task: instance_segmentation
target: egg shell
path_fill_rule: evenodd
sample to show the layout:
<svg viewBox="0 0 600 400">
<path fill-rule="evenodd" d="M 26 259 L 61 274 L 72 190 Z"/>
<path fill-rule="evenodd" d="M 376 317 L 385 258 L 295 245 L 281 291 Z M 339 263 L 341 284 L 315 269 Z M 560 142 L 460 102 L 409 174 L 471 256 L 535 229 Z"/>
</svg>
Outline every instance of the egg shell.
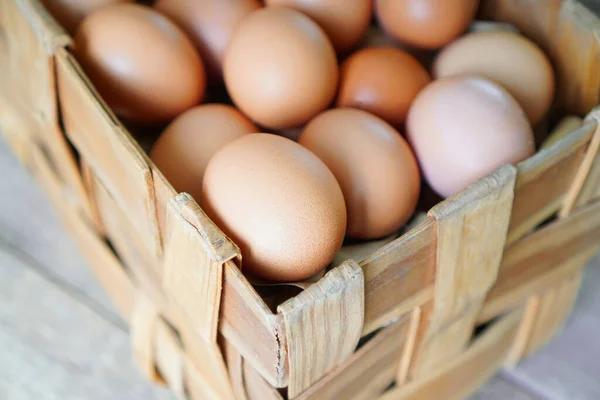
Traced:
<svg viewBox="0 0 600 400">
<path fill-rule="evenodd" d="M 419 161 L 423 175 L 434 190 L 442 196 L 447 197 L 459 192 L 504 164 L 515 164 L 534 154 L 535 147 L 532 129 L 522 109 L 513 97 L 500 86 L 486 79 L 478 77 L 456 77 L 437 80 L 428 85 L 415 99 L 407 120 L 407 136 Z"/>
<path fill-rule="evenodd" d="M 364 36 L 370 24 L 372 16 L 372 0 L 326 0 L 316 1 L 294 0 L 265 0 L 266 6 L 284 6 L 296 9 L 304 13 L 316 22 L 326 33 L 330 39 L 334 47 L 338 53 L 345 53 L 353 49 L 360 41 Z"/>
<path fill-rule="evenodd" d="M 299 138 L 299 143 L 320 157 L 335 175 L 342 189 L 346 202 L 348 214 L 347 236 L 359 239 L 373 239 L 382 237 L 399 229 L 413 214 L 419 197 L 420 185 L 420 176 L 418 166 L 410 147 L 401 135 L 391 126 L 380 118 L 361 110 L 347 108 L 330 110 L 319 115 L 308 124 Z"/>
<path fill-rule="evenodd" d="M 164 131 L 154 145 L 149 156 L 159 169 L 178 192 L 186 192 L 193 196 L 197 202 L 201 202 L 203 176 L 207 165 L 216 152 L 226 144 L 246 134 L 259 132 L 258 128 L 242 114 L 231 106 L 218 104 L 208 104 L 195 107 L 178 116 Z"/>
<path fill-rule="evenodd" d="M 145 123 L 168 122 L 179 114 L 201 102 L 206 88 L 205 74 L 202 62 L 192 43 L 172 21 L 151 8 L 141 5 L 121 3 L 101 9 L 87 17 L 80 25 L 76 33 L 74 54 L 104 99 L 117 115 L 132 122 Z"/>
<path fill-rule="evenodd" d="M 433 74 L 435 78 L 440 78 L 461 75 L 478 75 L 489 79 L 501 85 L 519 102 L 533 125 L 539 123 L 548 112 L 553 102 L 555 89 L 555 79 L 552 66 L 548 58 L 540 48 L 533 42 L 517 33 L 505 31 L 483 32 L 469 34 L 452 43 L 439 54 L 433 66 Z"/>
<path fill-rule="evenodd" d="M 267 7 L 251 13 L 239 26 L 227 50 L 224 63 L 224 75 L 226 86 L 236 106 L 253 120 L 259 124 L 272 129 L 280 129 L 296 127 L 301 125 L 330 105 L 335 95 L 339 76 L 336 54 L 331 43 L 321 28 L 308 17 L 298 11 L 282 7 Z"/>
<path fill-rule="evenodd" d="M 451 42 L 467 29 L 475 16 L 480 0 L 375 0 L 375 14 L 379 23 L 386 32 L 398 40 L 415 47 L 426 49 L 438 49 Z"/>
<path fill-rule="evenodd" d="M 202 200 L 203 208 L 218 226 L 239 245 L 242 252 L 244 270 L 263 278 L 276 281 L 295 281 L 307 278 L 326 267 L 332 261 L 342 244 L 346 226 L 346 209 L 341 189 L 332 173 L 319 158 L 303 147 L 288 139 L 273 134 L 250 134 L 242 137 L 224 146 L 210 161 L 205 173 Z"/>
<path fill-rule="evenodd" d="M 225 51 L 235 31 L 243 19 L 251 12 L 262 7 L 260 0 L 227 0 L 209 1 L 187 0 L 158 0 L 154 5 L 155 9 L 168 16 L 180 26 L 193 41 L 205 64 L 210 83 L 217 84 L 222 82 L 222 67 Z"/>
<path fill-rule="evenodd" d="M 103 7 L 120 2 L 133 2 L 134 0 L 56 0 L 42 0 L 43 4 L 53 17 L 70 33 L 74 33 L 76 29 L 83 19 L 87 16 Z"/>
<path fill-rule="evenodd" d="M 395 48 L 386 47 L 384 48 L 369 48 L 358 51 L 346 59 L 340 67 L 340 83 L 336 103 L 336 107 L 352 107 L 371 112 L 397 128 L 402 127 L 411 104 L 417 95 L 431 80 L 427 71 L 413 56 L 406 52 Z"/>
</svg>

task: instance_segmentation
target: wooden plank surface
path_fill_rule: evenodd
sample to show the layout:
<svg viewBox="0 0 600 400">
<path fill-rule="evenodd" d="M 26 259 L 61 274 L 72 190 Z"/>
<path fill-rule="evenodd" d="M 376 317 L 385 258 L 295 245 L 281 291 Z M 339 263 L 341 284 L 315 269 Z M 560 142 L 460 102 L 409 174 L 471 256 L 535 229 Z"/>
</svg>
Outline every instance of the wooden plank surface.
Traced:
<svg viewBox="0 0 600 400">
<path fill-rule="evenodd" d="M 172 395 L 154 388 L 144 381 L 137 369 L 133 364 L 127 332 L 115 325 L 87 304 L 65 292 L 62 287 L 47 279 L 18 258 L 7 251 L 6 247 L 0 247 L 0 346 L 2 353 L 0 360 L 0 398 L 9 400 L 42 399 L 68 400 L 73 399 L 173 399 Z"/>
</svg>

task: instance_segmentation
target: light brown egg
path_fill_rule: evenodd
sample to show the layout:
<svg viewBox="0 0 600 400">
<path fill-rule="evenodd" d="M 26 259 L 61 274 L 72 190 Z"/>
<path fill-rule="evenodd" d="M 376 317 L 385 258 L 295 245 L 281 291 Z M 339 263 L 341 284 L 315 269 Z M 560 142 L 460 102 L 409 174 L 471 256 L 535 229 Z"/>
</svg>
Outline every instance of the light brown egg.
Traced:
<svg viewBox="0 0 600 400">
<path fill-rule="evenodd" d="M 434 63 L 433 74 L 435 78 L 440 78 L 461 75 L 478 75 L 489 79 L 503 86 L 519 102 L 533 125 L 541 121 L 549 110 L 554 98 L 555 84 L 554 73 L 550 62 L 542 50 L 530 40 L 516 33 L 504 31 L 474 33 L 464 36 L 447 47 L 441 52 Z"/>
<path fill-rule="evenodd" d="M 166 17 L 148 7 L 131 4 L 118 4 L 101 9 L 88 17 L 80 25 L 75 36 L 75 46 L 74 50 L 76 57 L 104 99 L 117 115 L 132 122 L 148 123 L 167 122 L 184 111 L 198 104 L 203 98 L 206 84 L 203 64 L 192 43 L 178 27 Z"/>
<path fill-rule="evenodd" d="M 343 241 L 346 225 L 346 210 L 342 192 L 333 174 L 317 156 L 293 141 L 276 135 L 266 134 L 250 134 L 242 137 L 224 146 L 209 162 L 204 179 L 202 204 L 206 212 L 220 228 L 240 246 L 243 259 L 243 269 L 263 278 L 278 281 L 294 281 L 308 278 L 328 265 L 339 250 Z"/>
<path fill-rule="evenodd" d="M 399 229 L 413 214 L 418 200 L 420 188 L 420 176 L 416 160 L 409 146 L 402 136 L 391 126 L 379 118 L 362 110 L 350 109 L 335 109 L 322 113 L 308 124 L 299 138 L 299 143 L 320 157 L 335 175 L 342 189 L 346 202 L 348 214 L 347 236 L 360 239 L 373 239 L 385 236 Z"/>
<path fill-rule="evenodd" d="M 407 121 L 407 135 L 420 164 L 422 173 L 433 189 L 442 196 L 447 197 L 459 192 L 504 164 L 515 164 L 531 156 L 536 151 L 532 129 L 522 109 L 513 97 L 500 86 L 486 79 L 477 77 L 457 77 L 437 80 L 425 88 L 417 97 L 409 113 Z"/>
<path fill-rule="evenodd" d="M 222 81 L 222 67 L 225 51 L 235 31 L 243 19 L 251 12 L 263 6 L 258 0 L 158 0 L 153 7 L 171 18 L 185 31 L 195 44 L 206 66 L 209 82 L 217 84 Z"/>
<path fill-rule="evenodd" d="M 42 2 L 46 8 L 55 19 L 70 33 L 74 33 L 81 21 L 87 16 L 103 7 L 120 2 L 132 2 L 135 0 L 42 0 Z"/>
<path fill-rule="evenodd" d="M 294 0 L 265 0 L 266 6 L 284 6 L 296 9 L 307 15 L 321 26 L 328 36 L 338 53 L 345 53 L 351 50 L 358 44 L 365 34 L 372 18 L 372 0 L 326 0 L 316 1 Z"/>
<path fill-rule="evenodd" d="M 298 127 L 329 106 L 335 95 L 338 82 L 338 67 L 335 52 L 329 40 L 321 28 L 308 17 L 296 10 L 280 7 L 267 7 L 252 13 L 243 21 L 237 30 L 227 50 L 224 62 L 224 77 L 227 88 L 236 106 L 257 123 L 273 129 L 280 129 Z"/>
<path fill-rule="evenodd" d="M 456 38 L 468 28 L 477 11 L 479 0 L 375 0 L 375 14 L 383 29 L 389 34 L 402 42 L 418 48 L 429 49 L 436 49 L 444 46 Z"/>
<path fill-rule="evenodd" d="M 149 155 L 159 169 L 178 192 L 186 192 L 193 196 L 198 203 L 201 199 L 203 176 L 209 161 L 216 152 L 226 144 L 246 134 L 259 132 L 258 128 L 242 114 L 231 106 L 218 104 L 207 104 L 192 108 L 179 116 L 166 128 L 154 145 Z"/>
<path fill-rule="evenodd" d="M 397 128 L 402 127 L 411 104 L 421 89 L 427 85 L 431 80 L 427 71 L 413 56 L 404 51 L 394 48 L 389 47 L 385 48 L 369 48 L 358 51 L 346 59 L 340 67 L 340 84 L 336 103 L 336 107 L 352 107 L 371 112 Z"/>
</svg>

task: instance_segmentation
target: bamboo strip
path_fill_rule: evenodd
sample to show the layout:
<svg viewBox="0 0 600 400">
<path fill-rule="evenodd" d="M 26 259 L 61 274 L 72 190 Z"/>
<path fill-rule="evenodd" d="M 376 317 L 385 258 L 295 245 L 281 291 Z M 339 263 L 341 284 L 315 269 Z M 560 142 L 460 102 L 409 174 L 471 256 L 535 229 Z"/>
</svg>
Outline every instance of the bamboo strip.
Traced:
<svg viewBox="0 0 600 400">
<path fill-rule="evenodd" d="M 55 209 L 59 211 L 65 225 L 88 261 L 96 278 L 114 303 L 125 321 L 130 321 L 133 308 L 135 290 L 118 259 L 95 232 L 82 220 L 80 215 L 63 198 L 60 183 L 50 168 L 44 156 L 36 147 L 32 146 L 31 150 L 33 165 L 33 171 L 52 202 Z"/>
<path fill-rule="evenodd" d="M 91 166 L 99 179 L 126 214 L 149 250 L 158 256 L 162 256 L 162 248 L 158 231 L 152 175 L 143 152 L 121 124 L 98 96 L 91 84 L 73 57 L 65 50 L 59 49 L 56 54 L 57 72 L 59 97 L 63 121 L 67 135 L 77 149 Z"/>
<path fill-rule="evenodd" d="M 567 138 L 544 150 L 518 165 L 518 173 L 515 191 L 515 197 L 507 244 L 509 245 L 520 239 L 545 220 L 561 209 L 565 197 L 581 164 L 585 152 L 596 126 L 595 122 L 587 122 L 580 128 L 569 134 Z"/>
<path fill-rule="evenodd" d="M 350 260 L 326 274 L 321 280 L 278 307 L 278 311 L 283 315 L 286 333 L 288 350 L 289 374 L 288 397 L 294 398 L 309 388 L 320 379 L 351 356 L 359 341 L 363 329 L 364 307 L 364 281 L 362 269 L 354 262 Z"/>
<path fill-rule="evenodd" d="M 242 356 L 233 345 L 222 336 L 219 337 L 220 346 L 222 349 L 229 376 L 229 377 L 234 394 L 236 400 L 248 400 L 244 381 L 243 360 Z"/>
<path fill-rule="evenodd" d="M 467 349 L 443 367 L 431 371 L 403 386 L 389 391 L 378 399 L 383 400 L 416 400 L 431 399 L 460 400 L 466 398 L 492 376 L 502 364 L 510 348 L 511 343 L 517 331 L 521 316 L 521 312 L 514 312 L 497 322 L 485 332 Z"/>
<path fill-rule="evenodd" d="M 559 214 L 559 217 L 566 217 L 576 208 L 587 204 L 598 197 L 598 192 L 600 189 L 600 126 L 597 125 L 594 135 L 591 140 L 585 156 L 578 171 L 570 190 L 565 200 L 565 204 Z M 597 123 L 600 119 L 600 107 L 596 112 L 590 115 Z"/>
<path fill-rule="evenodd" d="M 507 166 L 499 169 L 454 198 L 449 199 L 430 210 L 429 216 L 437 223 L 437 266 L 435 292 L 432 306 L 426 316 L 426 327 L 418 341 L 413 366 L 413 376 L 427 375 L 432 369 L 440 366 L 457 356 L 463 351 L 473 333 L 475 321 L 487 293 L 496 280 L 509 224 L 517 170 L 513 167 Z"/>
<path fill-rule="evenodd" d="M 155 337 L 155 345 L 154 352 L 157 369 L 161 376 L 167 384 L 170 390 L 181 398 L 185 398 L 184 363 L 184 354 L 177 335 L 173 329 L 162 320 L 158 319 L 156 324 Z"/>
<path fill-rule="evenodd" d="M 283 398 L 279 392 L 275 389 L 259 374 L 252 367 L 246 360 L 243 360 L 243 369 L 246 392 L 249 400 L 283 400 Z"/>
<path fill-rule="evenodd" d="M 558 266 L 564 265 L 571 259 L 575 260 L 581 258 L 585 264 L 594 255 L 600 234 L 600 203 L 596 202 L 573 213 L 570 217 L 558 220 L 540 229 L 506 249 L 500 269 L 496 285 L 490 290 L 483 310 L 479 317 L 479 321 L 486 321 L 523 302 L 527 297 L 543 288 L 555 279 L 559 279 L 562 274 Z"/>
<path fill-rule="evenodd" d="M 144 294 L 138 291 L 135 297 L 135 302 L 130 323 L 130 334 L 134 357 L 140 370 L 147 379 L 152 382 L 159 382 L 160 380 L 156 372 L 155 355 L 155 330 L 156 332 L 159 317 L 153 304 Z"/>
<path fill-rule="evenodd" d="M 411 316 L 405 316 L 379 332 L 345 362 L 333 370 L 322 379 L 296 399 L 301 400 L 316 399 L 323 400 L 350 399 L 371 399 L 376 398 L 395 380 L 398 363 L 410 342 Z"/>
<path fill-rule="evenodd" d="M 219 331 L 223 334 L 248 362 L 274 387 L 282 388 L 287 386 L 288 376 L 288 368 L 286 346 L 286 337 L 284 329 L 282 316 L 273 314 L 262 299 L 232 261 L 225 263 Z"/>
<path fill-rule="evenodd" d="M 221 295 L 223 263 L 239 256 L 239 250 L 235 244 L 225 237 L 200 209 L 188 194 L 179 194 L 169 202 L 167 221 L 167 240 L 165 244 L 164 271 L 163 287 L 168 297 L 180 307 L 186 319 L 191 322 L 194 330 L 207 341 L 216 341 L 218 319 Z"/>
<path fill-rule="evenodd" d="M 365 319 L 363 336 L 394 320 L 431 299 L 433 292 L 433 282 L 435 259 L 436 238 L 433 222 L 429 219 L 399 238 L 374 253 L 369 257 L 360 262 L 365 278 Z"/>
</svg>

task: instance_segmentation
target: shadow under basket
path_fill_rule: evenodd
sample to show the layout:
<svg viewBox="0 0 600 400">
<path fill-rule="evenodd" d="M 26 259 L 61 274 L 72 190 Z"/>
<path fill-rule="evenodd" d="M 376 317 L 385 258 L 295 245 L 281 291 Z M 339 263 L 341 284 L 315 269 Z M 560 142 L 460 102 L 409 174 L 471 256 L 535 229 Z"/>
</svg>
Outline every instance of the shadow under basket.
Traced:
<svg viewBox="0 0 600 400">
<path fill-rule="evenodd" d="M 554 114 L 585 117 L 584 122 L 550 146 L 516 166 L 504 166 L 456 196 L 433 207 L 423 222 L 362 260 L 349 260 L 327 272 L 321 279 L 294 292 L 280 304 L 271 307 L 241 272 L 240 250 L 210 220 L 189 195 L 176 193 L 119 120 L 111 113 L 68 50 L 71 39 L 36 0 L 7 0 L 0 2 L 0 129 L 20 160 L 39 179 L 107 293 L 129 325 L 134 356 L 147 378 L 191 399 L 464 399 L 500 369 L 513 365 L 545 344 L 562 327 L 577 294 L 585 265 L 596 253 L 600 240 L 600 144 L 599 111 L 594 110 L 600 94 L 600 22 L 575 0 L 481 0 L 480 18 L 511 23 L 546 50 L 557 72 L 557 98 Z"/>
</svg>

